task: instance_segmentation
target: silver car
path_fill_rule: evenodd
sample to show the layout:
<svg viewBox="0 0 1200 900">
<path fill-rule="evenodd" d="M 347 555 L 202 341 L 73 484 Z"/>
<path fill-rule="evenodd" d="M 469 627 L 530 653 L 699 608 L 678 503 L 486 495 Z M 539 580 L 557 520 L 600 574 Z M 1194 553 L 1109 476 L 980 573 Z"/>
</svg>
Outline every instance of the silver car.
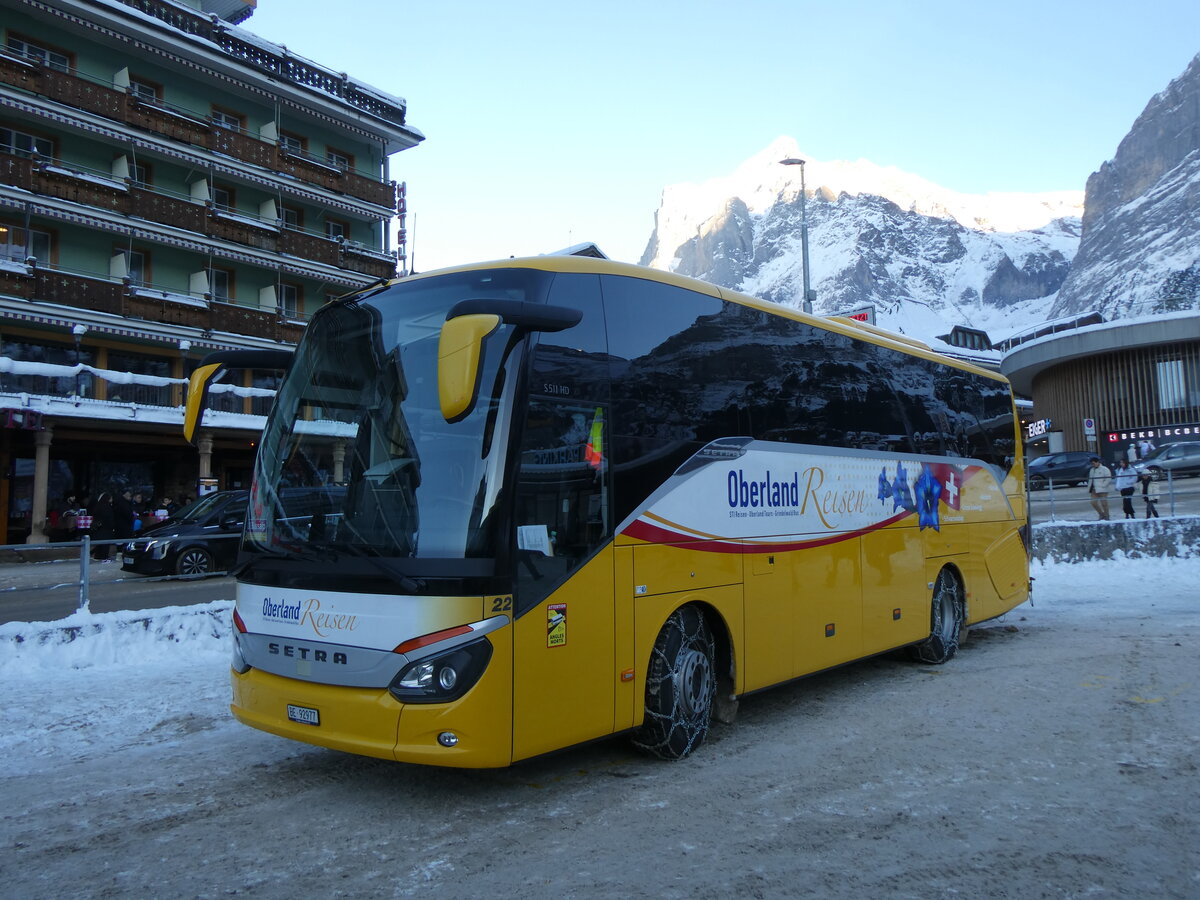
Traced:
<svg viewBox="0 0 1200 900">
<path fill-rule="evenodd" d="M 1184 475 L 1200 475 L 1200 442 L 1174 442 L 1160 446 L 1146 457 L 1134 463 L 1133 467 L 1136 472 L 1149 472 L 1154 480 L 1161 480 L 1171 473 L 1172 477 Z"/>
</svg>

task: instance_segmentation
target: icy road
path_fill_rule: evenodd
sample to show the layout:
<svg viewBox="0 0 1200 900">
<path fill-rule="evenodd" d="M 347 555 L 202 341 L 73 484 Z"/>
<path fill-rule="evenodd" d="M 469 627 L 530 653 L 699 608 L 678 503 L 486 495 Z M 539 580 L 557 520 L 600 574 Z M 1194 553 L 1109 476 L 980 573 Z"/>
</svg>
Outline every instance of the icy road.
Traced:
<svg viewBox="0 0 1200 900">
<path fill-rule="evenodd" d="M 497 772 L 441 770 L 386 763 L 292 743 L 236 724 L 227 714 L 228 604 L 67 619 L 74 640 L 63 642 L 62 623 L 0 625 L 0 681 L 5 692 L 0 747 L 0 889 L 6 897 L 634 897 L 1200 897 L 1200 559 L 1166 559 L 1036 566 L 1035 602 L 974 630 L 956 660 L 934 669 L 887 656 L 744 699 L 737 724 L 717 727 L 697 755 L 672 765 L 640 757 L 619 738 Z"/>
</svg>

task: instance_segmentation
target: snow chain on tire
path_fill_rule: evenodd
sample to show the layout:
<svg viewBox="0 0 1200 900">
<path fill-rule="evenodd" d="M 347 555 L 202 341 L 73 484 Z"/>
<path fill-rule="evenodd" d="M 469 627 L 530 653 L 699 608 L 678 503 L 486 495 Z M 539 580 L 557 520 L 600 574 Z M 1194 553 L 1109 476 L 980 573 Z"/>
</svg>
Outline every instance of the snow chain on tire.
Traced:
<svg viewBox="0 0 1200 900">
<path fill-rule="evenodd" d="M 714 640 L 700 611 L 695 606 L 685 606 L 673 613 L 664 625 L 655 642 L 647 675 L 644 723 L 633 739 L 635 746 L 662 759 L 674 760 L 684 758 L 703 742 L 708 732 L 716 689 Z"/>
<path fill-rule="evenodd" d="M 931 632 L 928 638 L 910 648 L 912 659 L 932 665 L 943 664 L 953 658 L 957 651 L 964 623 L 964 607 L 959 579 L 950 568 L 945 568 L 939 574 L 932 593 Z"/>
</svg>

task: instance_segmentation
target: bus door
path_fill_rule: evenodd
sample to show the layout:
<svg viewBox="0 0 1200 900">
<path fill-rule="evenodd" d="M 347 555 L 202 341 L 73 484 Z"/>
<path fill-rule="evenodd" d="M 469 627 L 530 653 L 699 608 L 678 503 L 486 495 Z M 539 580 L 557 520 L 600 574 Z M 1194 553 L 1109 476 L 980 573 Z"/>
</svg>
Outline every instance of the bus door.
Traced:
<svg viewBox="0 0 1200 900">
<path fill-rule="evenodd" d="M 605 447 L 605 407 L 533 396 L 530 401 L 523 434 L 515 503 L 516 589 L 514 598 L 513 759 L 517 760 L 611 733 L 617 680 L 615 673 L 613 563 L 609 501 L 609 470 Z"/>
</svg>

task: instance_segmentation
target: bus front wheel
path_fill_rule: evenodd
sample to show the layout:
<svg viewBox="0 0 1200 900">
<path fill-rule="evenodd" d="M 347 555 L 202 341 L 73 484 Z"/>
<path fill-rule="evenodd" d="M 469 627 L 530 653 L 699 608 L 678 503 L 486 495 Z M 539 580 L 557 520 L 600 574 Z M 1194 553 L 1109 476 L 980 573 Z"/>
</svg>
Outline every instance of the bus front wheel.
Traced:
<svg viewBox="0 0 1200 900">
<path fill-rule="evenodd" d="M 962 586 L 959 579 L 952 569 L 946 568 L 939 573 L 933 589 L 931 617 L 931 632 L 928 638 L 910 648 L 910 653 L 915 660 L 930 664 L 942 664 L 953 658 L 957 651 L 963 630 L 965 616 Z"/>
<path fill-rule="evenodd" d="M 693 606 L 683 606 L 670 616 L 656 639 L 647 675 L 644 723 L 634 737 L 635 746 L 662 759 L 674 760 L 684 758 L 703 742 L 708 732 L 716 689 L 714 639 L 700 610 Z"/>
</svg>

